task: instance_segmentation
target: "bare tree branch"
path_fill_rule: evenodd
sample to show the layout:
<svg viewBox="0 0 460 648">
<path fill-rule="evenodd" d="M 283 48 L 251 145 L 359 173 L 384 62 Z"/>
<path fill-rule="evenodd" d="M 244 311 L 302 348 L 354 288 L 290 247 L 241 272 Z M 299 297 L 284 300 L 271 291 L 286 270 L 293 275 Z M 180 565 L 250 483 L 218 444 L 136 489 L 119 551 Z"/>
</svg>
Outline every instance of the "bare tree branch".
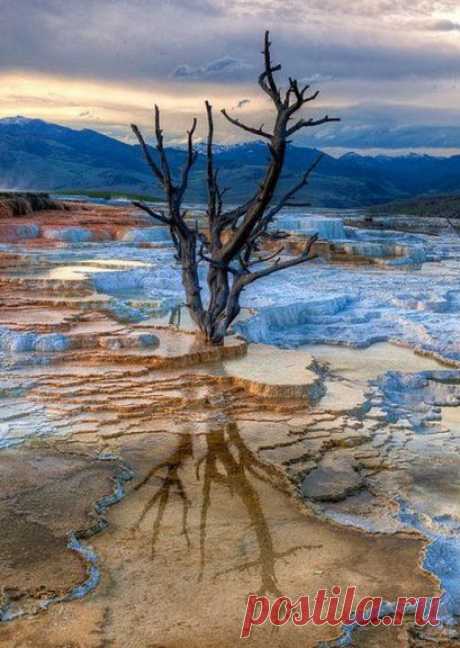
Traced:
<svg viewBox="0 0 460 648">
<path fill-rule="evenodd" d="M 230 116 L 225 109 L 222 109 L 221 112 L 226 119 L 231 123 L 236 126 L 252 134 L 256 135 L 260 137 L 271 139 L 272 138 L 272 134 L 266 131 L 264 131 L 262 127 L 257 129 L 257 128 L 246 125 L 241 122 L 237 119 Z"/>
<path fill-rule="evenodd" d="M 319 126 L 327 123 L 339 122 L 341 118 L 331 118 L 326 115 L 325 117 L 317 120 L 309 119 L 310 120 L 301 119 L 293 126 L 287 130 L 287 135 L 288 137 L 302 129 L 302 128 Z"/>
<path fill-rule="evenodd" d="M 248 285 L 258 279 L 282 270 L 290 268 L 305 262 L 309 260 L 313 260 L 314 257 L 310 257 L 310 252 L 313 245 L 318 239 L 318 235 L 311 236 L 306 244 L 304 251 L 299 255 L 284 262 L 279 261 L 265 269 L 244 276 L 243 281 L 244 286 Z"/>
<path fill-rule="evenodd" d="M 266 30 L 264 40 L 264 48 L 263 52 L 265 68 L 261 75 L 259 77 L 259 86 L 268 94 L 275 104 L 278 109 L 281 105 L 281 98 L 279 89 L 275 82 L 273 74 L 283 68 L 280 64 L 273 66 L 271 60 L 271 43 L 269 39 L 269 31 Z"/>
<path fill-rule="evenodd" d="M 197 158 L 198 153 L 194 150 L 193 143 L 193 139 L 194 133 L 196 129 L 197 124 L 197 120 L 195 117 L 193 121 L 192 127 L 187 133 L 188 137 L 187 154 L 187 160 L 184 166 L 182 174 L 182 179 L 179 191 L 179 199 L 182 200 L 186 192 L 188 184 L 189 175 L 192 168 Z"/>
<path fill-rule="evenodd" d="M 267 217 L 270 221 L 283 207 L 288 206 L 290 199 L 296 195 L 299 191 L 307 185 L 310 176 L 316 168 L 324 156 L 324 153 L 320 153 L 310 166 L 307 169 L 301 178 L 300 181 L 289 190 L 284 195 L 279 201 L 277 205 L 268 212 Z"/>
<path fill-rule="evenodd" d="M 217 175 L 214 169 L 213 146 L 214 128 L 214 124 L 211 104 L 207 100 L 205 104 L 207 115 L 208 124 L 207 151 L 207 178 L 208 200 L 208 217 L 211 225 L 214 223 L 217 213 L 218 190 L 217 185 Z"/>
<path fill-rule="evenodd" d="M 131 127 L 134 133 L 137 138 L 142 150 L 148 165 L 161 184 L 163 184 L 164 180 L 163 176 L 159 168 L 153 159 L 151 155 L 143 137 L 138 127 L 134 124 L 132 124 Z"/>
<path fill-rule="evenodd" d="M 151 217 L 161 222 L 165 225 L 171 225 L 171 220 L 163 214 L 165 212 L 158 212 L 153 210 L 149 206 L 142 202 L 137 201 L 133 201 L 132 204 L 137 207 L 148 213 Z"/>
<path fill-rule="evenodd" d="M 284 246 L 281 246 L 280 248 L 270 255 L 267 256 L 263 258 L 259 257 L 254 261 L 248 264 L 248 268 L 253 266 L 261 263 L 265 263 L 272 260 L 280 255 L 284 250 Z"/>
<path fill-rule="evenodd" d="M 285 97 L 284 106 L 289 109 L 289 115 L 291 115 L 299 110 L 303 105 L 316 99 L 319 95 L 319 90 L 307 97 L 305 97 L 305 93 L 309 90 L 310 86 L 309 84 L 305 85 L 302 89 L 299 88 L 298 81 L 290 77 L 289 80 L 289 86 Z M 291 97 L 293 94 L 296 101 L 291 104 Z"/>
<path fill-rule="evenodd" d="M 324 155 L 323 153 L 320 153 L 310 166 L 307 169 L 297 184 L 285 193 L 275 206 L 270 209 L 263 216 L 259 221 L 252 234 L 248 240 L 250 244 L 261 236 L 267 233 L 268 227 L 275 217 L 282 209 L 290 204 L 289 201 L 294 196 L 303 188 L 307 186 L 310 175 L 317 167 Z"/>
<path fill-rule="evenodd" d="M 172 188 L 171 176 L 170 169 L 166 154 L 164 149 L 163 132 L 160 125 L 160 112 L 159 108 L 156 103 L 154 107 L 155 117 L 155 131 L 157 144 L 157 148 L 160 158 L 162 175 L 163 177 L 163 183 L 167 192 L 170 192 Z"/>
</svg>

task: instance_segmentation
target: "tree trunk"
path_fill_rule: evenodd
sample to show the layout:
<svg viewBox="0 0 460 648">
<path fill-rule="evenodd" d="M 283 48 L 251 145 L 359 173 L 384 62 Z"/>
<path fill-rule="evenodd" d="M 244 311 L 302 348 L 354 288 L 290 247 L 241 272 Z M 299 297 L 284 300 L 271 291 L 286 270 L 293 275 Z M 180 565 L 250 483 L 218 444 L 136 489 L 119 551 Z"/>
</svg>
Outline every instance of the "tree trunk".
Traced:
<svg viewBox="0 0 460 648">
<path fill-rule="evenodd" d="M 221 269 L 210 265 L 207 279 L 210 296 L 209 305 L 205 317 L 206 336 L 209 342 L 213 344 L 222 344 L 225 333 L 222 329 L 223 322 L 229 294 L 228 273 L 227 269 Z"/>
<path fill-rule="evenodd" d="M 201 291 L 198 273 L 198 266 L 196 256 L 196 237 L 185 237 L 178 235 L 179 244 L 179 260 L 181 265 L 182 277 L 182 282 L 186 296 L 186 304 L 189 310 L 192 319 L 198 327 L 203 334 L 206 330 L 205 323 L 205 315 L 201 297 Z"/>
</svg>

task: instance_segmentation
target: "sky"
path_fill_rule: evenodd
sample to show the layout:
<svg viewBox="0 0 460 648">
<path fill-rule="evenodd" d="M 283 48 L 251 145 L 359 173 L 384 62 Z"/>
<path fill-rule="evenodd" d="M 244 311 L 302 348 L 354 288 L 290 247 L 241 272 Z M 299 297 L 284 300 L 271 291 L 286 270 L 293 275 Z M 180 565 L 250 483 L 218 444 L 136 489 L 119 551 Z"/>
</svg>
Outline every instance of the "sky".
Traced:
<svg viewBox="0 0 460 648">
<path fill-rule="evenodd" d="M 19 114 L 79 128 L 92 128 L 126 141 L 131 141 L 130 122 L 136 122 L 150 132 L 154 102 L 161 106 L 166 139 L 171 144 L 181 144 L 194 115 L 199 118 L 198 137 L 204 136 L 204 99 L 209 99 L 217 112 L 224 107 L 240 119 L 255 125 L 270 124 L 271 114 L 269 101 L 257 86 L 264 30 L 270 28 L 275 62 L 283 63 L 280 84 L 292 75 L 320 90 L 319 99 L 308 107 L 308 116 L 339 116 L 341 123 L 302 132 L 296 143 L 341 149 L 460 150 L 460 0 L 71 0 L 0 0 L 0 118 Z M 223 143 L 237 143 L 249 136 L 217 117 L 217 139 Z"/>
</svg>

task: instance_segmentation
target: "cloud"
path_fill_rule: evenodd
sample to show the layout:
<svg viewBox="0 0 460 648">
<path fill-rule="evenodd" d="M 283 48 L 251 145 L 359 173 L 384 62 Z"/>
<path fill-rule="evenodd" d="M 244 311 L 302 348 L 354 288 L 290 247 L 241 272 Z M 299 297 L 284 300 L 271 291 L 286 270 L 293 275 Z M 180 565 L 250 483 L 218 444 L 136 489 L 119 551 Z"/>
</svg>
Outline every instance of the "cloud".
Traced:
<svg viewBox="0 0 460 648">
<path fill-rule="evenodd" d="M 173 77 L 181 79 L 182 78 L 189 78 L 194 77 L 194 76 L 197 72 L 197 68 L 194 68 L 186 64 L 182 64 L 176 68 L 172 75 Z"/>
<path fill-rule="evenodd" d="M 460 22 L 454 22 L 450 20 L 446 19 L 441 19 L 443 20 L 438 20 L 433 22 L 427 26 L 428 31 L 449 32 L 456 31 L 460 31 Z"/>
<path fill-rule="evenodd" d="M 180 137 L 193 114 L 201 115 L 203 97 L 209 98 L 217 109 L 226 106 L 240 110 L 249 105 L 254 122 L 269 120 L 263 112 L 269 103 L 257 85 L 257 77 L 262 65 L 261 44 L 264 29 L 271 28 L 274 61 L 284 66 L 277 78 L 286 85 L 288 74 L 313 85 L 329 82 L 312 111 L 322 113 L 328 100 L 330 113 L 342 116 L 349 107 L 375 97 L 385 107 L 390 100 L 398 105 L 396 123 L 404 123 L 402 105 L 417 102 L 425 115 L 431 107 L 458 106 L 456 123 L 460 123 L 460 87 L 454 87 L 459 74 L 460 45 L 453 36 L 460 30 L 459 0 L 308 0 L 308 11 L 303 0 L 118 0 L 20 0 L 0 0 L 0 77 L 15 76 L 15 86 L 3 82 L 1 114 L 17 114 L 24 107 L 35 115 L 55 120 L 79 120 L 86 126 L 96 114 L 103 124 L 123 130 L 131 120 L 151 121 L 150 110 L 154 100 L 162 105 L 166 130 Z M 245 137 L 245 133 L 228 134 L 225 124 L 218 124 L 224 137 Z M 381 124 L 385 118 L 385 110 L 371 117 Z M 44 88 L 54 88 L 57 97 L 47 97 Z M 441 123 L 445 117 L 440 112 L 436 119 Z"/>
<path fill-rule="evenodd" d="M 386 78 L 418 76 L 443 77 L 457 73 L 460 51 L 446 33 L 457 28 L 457 22 L 441 18 L 458 6 L 458 0 L 359 0 L 309 0 L 307 13 L 304 0 L 154 0 L 74 0 L 70 3 L 59 0 L 23 0 L 19 3 L 0 0 L 0 70 L 24 69 L 71 77 L 130 82 L 142 81 L 156 83 L 171 79 L 197 81 L 221 79 L 227 81 L 248 81 L 254 78 L 253 70 L 260 67 L 260 41 L 266 27 L 271 28 L 275 55 L 281 54 L 286 71 L 299 77 L 370 78 Z M 426 28 L 428 22 L 435 31 L 446 32 L 445 43 L 441 37 L 433 43 Z"/>
<path fill-rule="evenodd" d="M 236 106 L 236 109 L 240 109 L 244 107 L 245 106 L 252 102 L 251 101 L 250 99 L 243 99 L 238 102 Z"/>
<path fill-rule="evenodd" d="M 404 0 L 347 0 L 308 0 L 308 11 L 305 11 L 305 0 L 234 0 L 230 3 L 226 0 L 214 0 L 214 6 L 227 15 L 242 16 L 246 19 L 250 16 L 262 16 L 266 19 L 275 16 L 279 23 L 280 18 L 296 21 L 298 23 L 307 23 L 314 19 L 327 17 L 330 22 L 337 16 L 353 17 L 363 19 L 401 18 L 430 16 L 435 12 L 449 13 L 458 8 L 458 0 L 412 0 L 408 2 Z"/>
<path fill-rule="evenodd" d="M 329 81 L 331 81 L 335 78 L 331 75 L 322 74 L 318 73 L 315 73 L 309 76 L 305 77 L 303 77 L 300 81 L 301 83 L 316 84 Z"/>
<path fill-rule="evenodd" d="M 227 56 L 211 61 L 204 66 L 194 67 L 187 64 L 182 64 L 175 69 L 172 76 L 179 79 L 206 79 L 214 77 L 224 77 L 232 76 L 241 71 L 251 68 L 252 66 L 239 59 L 230 56 Z"/>
</svg>

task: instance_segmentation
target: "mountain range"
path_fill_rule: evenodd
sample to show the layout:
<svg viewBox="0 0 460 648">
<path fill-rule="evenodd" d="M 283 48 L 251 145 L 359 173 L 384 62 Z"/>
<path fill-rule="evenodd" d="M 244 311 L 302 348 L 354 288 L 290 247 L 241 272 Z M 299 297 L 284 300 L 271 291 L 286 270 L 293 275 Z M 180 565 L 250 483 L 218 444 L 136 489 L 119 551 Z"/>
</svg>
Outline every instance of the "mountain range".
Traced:
<svg viewBox="0 0 460 648">
<path fill-rule="evenodd" d="M 345 117 L 341 124 L 329 128 L 319 129 L 312 129 L 312 133 L 306 132 L 303 137 L 303 144 L 307 146 L 344 148 L 349 150 L 360 149 L 419 149 L 422 145 L 424 149 L 458 149 L 460 145 L 460 127 L 453 125 L 425 125 L 402 126 L 380 125 L 377 120 L 375 124 L 356 124 L 355 119 L 353 124 L 348 124 Z"/>
<path fill-rule="evenodd" d="M 0 119 L 0 190 L 84 191 L 91 190 L 139 193 L 161 196 L 160 188 L 153 180 L 143 159 L 139 146 L 125 143 L 92 130 L 76 130 L 37 119 L 15 117 Z M 337 208 L 357 208 L 425 194 L 447 194 L 460 192 L 460 156 L 440 157 L 413 154 L 399 157 L 379 156 L 366 156 L 349 153 L 339 158 L 325 155 L 300 200 L 307 200 L 314 206 Z M 229 202 L 238 202 L 250 196 L 261 177 L 268 158 L 268 151 L 264 142 L 254 141 L 237 145 L 216 147 L 216 159 L 222 185 L 229 188 L 227 198 Z M 318 154 L 319 150 L 291 145 L 280 185 L 280 191 L 287 190 Z M 199 147 L 199 154 L 191 179 L 187 199 L 194 202 L 203 201 L 206 196 L 206 167 L 202 147 Z M 173 173 L 178 173 L 185 159 L 186 152 L 179 148 L 168 148 L 167 152 Z M 152 147 L 152 155 L 157 156 L 156 151 Z"/>
</svg>

